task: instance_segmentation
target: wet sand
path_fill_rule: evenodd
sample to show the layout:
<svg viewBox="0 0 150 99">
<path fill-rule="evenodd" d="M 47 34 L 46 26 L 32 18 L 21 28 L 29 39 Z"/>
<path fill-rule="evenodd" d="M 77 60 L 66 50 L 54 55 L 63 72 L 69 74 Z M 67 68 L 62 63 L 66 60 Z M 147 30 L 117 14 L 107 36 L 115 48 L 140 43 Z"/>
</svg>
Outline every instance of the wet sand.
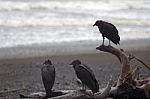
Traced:
<svg viewBox="0 0 150 99">
<path fill-rule="evenodd" d="M 41 77 L 41 72 L 40 70 L 42 66 L 41 64 L 46 60 L 44 59 L 51 59 L 56 69 L 56 77 L 55 84 L 53 88 L 55 90 L 76 89 L 80 88 L 79 87 L 76 82 L 76 77 L 73 69 L 72 66 L 68 65 L 72 60 L 76 59 L 80 59 L 83 63 L 88 65 L 93 70 L 101 88 L 105 87 L 106 84 L 110 77 L 110 75 L 112 75 L 114 80 L 116 80 L 120 73 L 121 67 L 121 65 L 116 57 L 108 53 L 99 53 L 99 51 L 96 52 L 98 53 L 86 54 L 70 55 L 43 57 L 30 58 L 22 59 L 10 59 L 0 60 L 0 91 L 7 90 L 18 89 L 25 88 L 30 89 L 34 91 L 37 91 L 44 90 Z M 150 49 L 145 49 L 147 50 L 133 51 L 129 51 L 129 53 L 131 53 L 142 59 L 143 61 L 149 65 L 150 65 Z M 140 72 L 143 78 L 144 77 L 150 76 L 150 72 L 140 63 L 135 61 L 132 61 L 132 66 L 140 66 L 141 68 Z"/>
</svg>

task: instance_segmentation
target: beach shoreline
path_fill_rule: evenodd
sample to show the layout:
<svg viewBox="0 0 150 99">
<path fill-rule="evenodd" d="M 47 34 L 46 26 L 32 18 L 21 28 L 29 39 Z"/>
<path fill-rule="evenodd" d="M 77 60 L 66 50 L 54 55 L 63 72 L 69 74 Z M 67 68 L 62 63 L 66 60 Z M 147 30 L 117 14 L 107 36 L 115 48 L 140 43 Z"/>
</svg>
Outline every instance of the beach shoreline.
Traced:
<svg viewBox="0 0 150 99">
<path fill-rule="evenodd" d="M 19 59 L 32 58 L 41 57 L 58 56 L 76 55 L 78 54 L 90 54 L 101 53 L 96 50 L 96 47 L 100 46 L 102 44 L 102 40 L 96 41 L 98 40 L 92 41 L 86 41 L 82 40 L 84 41 L 67 42 L 59 43 L 53 43 L 39 44 L 24 46 L 25 45 L 20 46 L 4 48 L 0 48 L 0 60 L 9 59 Z M 124 49 L 126 51 L 146 51 L 150 49 L 150 39 L 148 38 L 146 39 L 136 39 L 122 40 L 120 43 L 120 45 L 114 45 L 111 41 L 111 45 L 119 49 Z M 108 45 L 108 40 L 106 40 L 105 43 L 105 45 Z"/>
</svg>

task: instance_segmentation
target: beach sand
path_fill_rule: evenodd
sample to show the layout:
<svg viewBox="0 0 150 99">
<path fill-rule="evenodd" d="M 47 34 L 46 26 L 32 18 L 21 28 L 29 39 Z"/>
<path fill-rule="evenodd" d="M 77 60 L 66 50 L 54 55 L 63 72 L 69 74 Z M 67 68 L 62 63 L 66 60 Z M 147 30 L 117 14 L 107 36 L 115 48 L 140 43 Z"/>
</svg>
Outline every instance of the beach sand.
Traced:
<svg viewBox="0 0 150 99">
<path fill-rule="evenodd" d="M 0 60 L 0 91 L 25 88 L 35 91 L 39 91 L 44 90 L 41 77 L 41 72 L 40 70 L 42 66 L 41 64 L 47 59 L 51 59 L 56 69 L 56 76 L 55 83 L 53 89 L 56 90 L 76 89 L 80 89 L 76 82 L 76 78 L 75 73 L 72 66 L 68 65 L 73 61 L 71 60 L 77 59 L 81 60 L 81 62 L 88 65 L 93 71 L 99 83 L 100 87 L 101 88 L 105 87 L 111 75 L 113 76 L 114 82 L 118 77 L 121 71 L 121 65 L 116 56 L 114 56 L 108 53 L 104 53 L 97 51 L 96 53 L 86 54 L 68 55 L 58 56 L 40 57 L 21 59 L 10 59 Z M 143 50 L 137 51 L 139 50 L 133 51 L 129 51 L 126 53 L 131 53 L 135 55 L 144 61 L 146 64 L 150 65 L 150 49 L 145 49 L 147 50 Z M 147 68 L 144 67 L 141 63 L 134 61 L 131 62 L 133 68 L 135 66 L 140 66 L 141 68 L 140 72 L 142 75 L 142 77 L 146 77 L 150 76 L 150 73 Z"/>
</svg>

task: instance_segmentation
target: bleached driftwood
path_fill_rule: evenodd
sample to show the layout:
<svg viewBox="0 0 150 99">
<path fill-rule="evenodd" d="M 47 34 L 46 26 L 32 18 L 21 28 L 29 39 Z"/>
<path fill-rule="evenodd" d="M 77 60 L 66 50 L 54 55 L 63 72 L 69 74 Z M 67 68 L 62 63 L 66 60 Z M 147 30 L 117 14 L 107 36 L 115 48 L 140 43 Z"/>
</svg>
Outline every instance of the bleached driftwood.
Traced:
<svg viewBox="0 0 150 99">
<path fill-rule="evenodd" d="M 130 62 L 133 58 L 134 59 L 140 62 L 141 63 L 150 71 L 150 67 L 144 62 L 139 58 L 131 54 L 130 54 L 128 58 L 129 58 Z"/>
<path fill-rule="evenodd" d="M 57 92 L 61 92 L 62 94 L 62 95 L 50 98 L 51 99 L 94 99 L 92 98 L 101 99 L 106 99 L 109 95 L 109 93 L 111 89 L 112 84 L 112 80 L 111 78 L 106 87 L 107 88 L 105 88 L 101 91 L 98 93 L 97 92 L 94 96 L 90 90 L 83 91 L 79 90 L 65 90 L 55 91 L 55 94 Z M 39 99 L 39 98 L 42 99 L 43 96 L 44 98 L 45 92 L 44 94 L 42 93 L 41 95 L 41 92 L 37 92 L 36 94 L 35 92 L 33 96 L 33 93 L 29 95 L 21 95 L 24 97 L 32 99 L 38 98 Z"/>
<path fill-rule="evenodd" d="M 130 70 L 130 64 L 128 58 L 128 56 L 124 53 L 123 49 L 119 50 L 118 49 L 111 46 L 107 46 L 103 45 L 98 47 L 95 49 L 102 51 L 110 53 L 116 56 L 119 60 L 122 65 L 122 68 L 120 76 L 118 80 L 117 85 L 118 86 L 122 84 L 125 77 L 128 73 Z"/>
<path fill-rule="evenodd" d="M 144 80 L 138 80 L 137 82 L 136 77 L 137 76 L 136 73 L 138 70 L 138 68 L 136 68 L 132 70 L 131 71 L 130 65 L 130 61 L 133 59 L 135 59 L 140 62 L 150 70 L 150 67 L 147 65 L 140 59 L 132 55 L 133 56 L 129 55 L 129 56 L 122 50 L 124 49 L 119 50 L 111 46 L 107 46 L 103 45 L 98 47 L 95 49 L 102 51 L 110 53 L 116 56 L 119 60 L 122 66 L 121 73 L 117 83 L 117 86 L 110 91 L 110 93 L 114 95 L 119 98 L 129 99 L 132 99 L 134 97 L 139 97 L 139 99 L 149 99 L 150 97 L 150 79 L 147 80 L 147 79 L 143 81 Z M 130 95 L 133 93 L 134 93 L 134 95 Z M 140 86 L 137 85 L 140 83 Z M 143 94 L 144 92 L 145 94 L 145 95 Z M 124 96 L 128 97 L 126 98 Z M 133 96 L 136 95 L 138 96 Z"/>
</svg>

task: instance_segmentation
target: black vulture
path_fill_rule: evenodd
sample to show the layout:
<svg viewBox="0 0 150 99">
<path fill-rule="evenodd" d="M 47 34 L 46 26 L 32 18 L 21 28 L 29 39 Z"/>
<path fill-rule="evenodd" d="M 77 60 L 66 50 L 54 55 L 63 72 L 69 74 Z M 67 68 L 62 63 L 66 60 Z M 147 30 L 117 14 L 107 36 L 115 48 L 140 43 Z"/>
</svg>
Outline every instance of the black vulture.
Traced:
<svg viewBox="0 0 150 99">
<path fill-rule="evenodd" d="M 110 41 L 114 42 L 113 43 L 117 45 L 117 44 L 121 44 L 119 43 L 120 39 L 120 36 L 119 36 L 117 28 L 111 23 L 100 20 L 97 20 L 93 26 L 97 26 L 98 27 L 101 34 L 102 34 L 103 40 L 102 46 L 103 45 L 104 45 L 105 36 L 108 40 L 109 38 L 109 44 L 110 46 Z"/>
<path fill-rule="evenodd" d="M 44 65 L 41 70 L 42 78 L 43 83 L 45 88 L 46 94 L 46 98 L 52 97 L 51 96 L 52 92 L 52 88 L 54 84 L 55 78 L 55 69 L 51 62 L 51 60 L 47 60 L 42 64 Z"/>
<path fill-rule="evenodd" d="M 92 70 L 86 65 L 85 64 L 81 64 L 81 61 L 79 60 L 75 60 L 69 65 L 73 65 L 73 67 L 76 73 L 77 77 L 81 80 L 83 87 L 84 91 L 85 89 L 85 85 L 90 89 L 91 89 L 93 93 L 95 93 L 99 92 L 99 85 Z"/>
</svg>

